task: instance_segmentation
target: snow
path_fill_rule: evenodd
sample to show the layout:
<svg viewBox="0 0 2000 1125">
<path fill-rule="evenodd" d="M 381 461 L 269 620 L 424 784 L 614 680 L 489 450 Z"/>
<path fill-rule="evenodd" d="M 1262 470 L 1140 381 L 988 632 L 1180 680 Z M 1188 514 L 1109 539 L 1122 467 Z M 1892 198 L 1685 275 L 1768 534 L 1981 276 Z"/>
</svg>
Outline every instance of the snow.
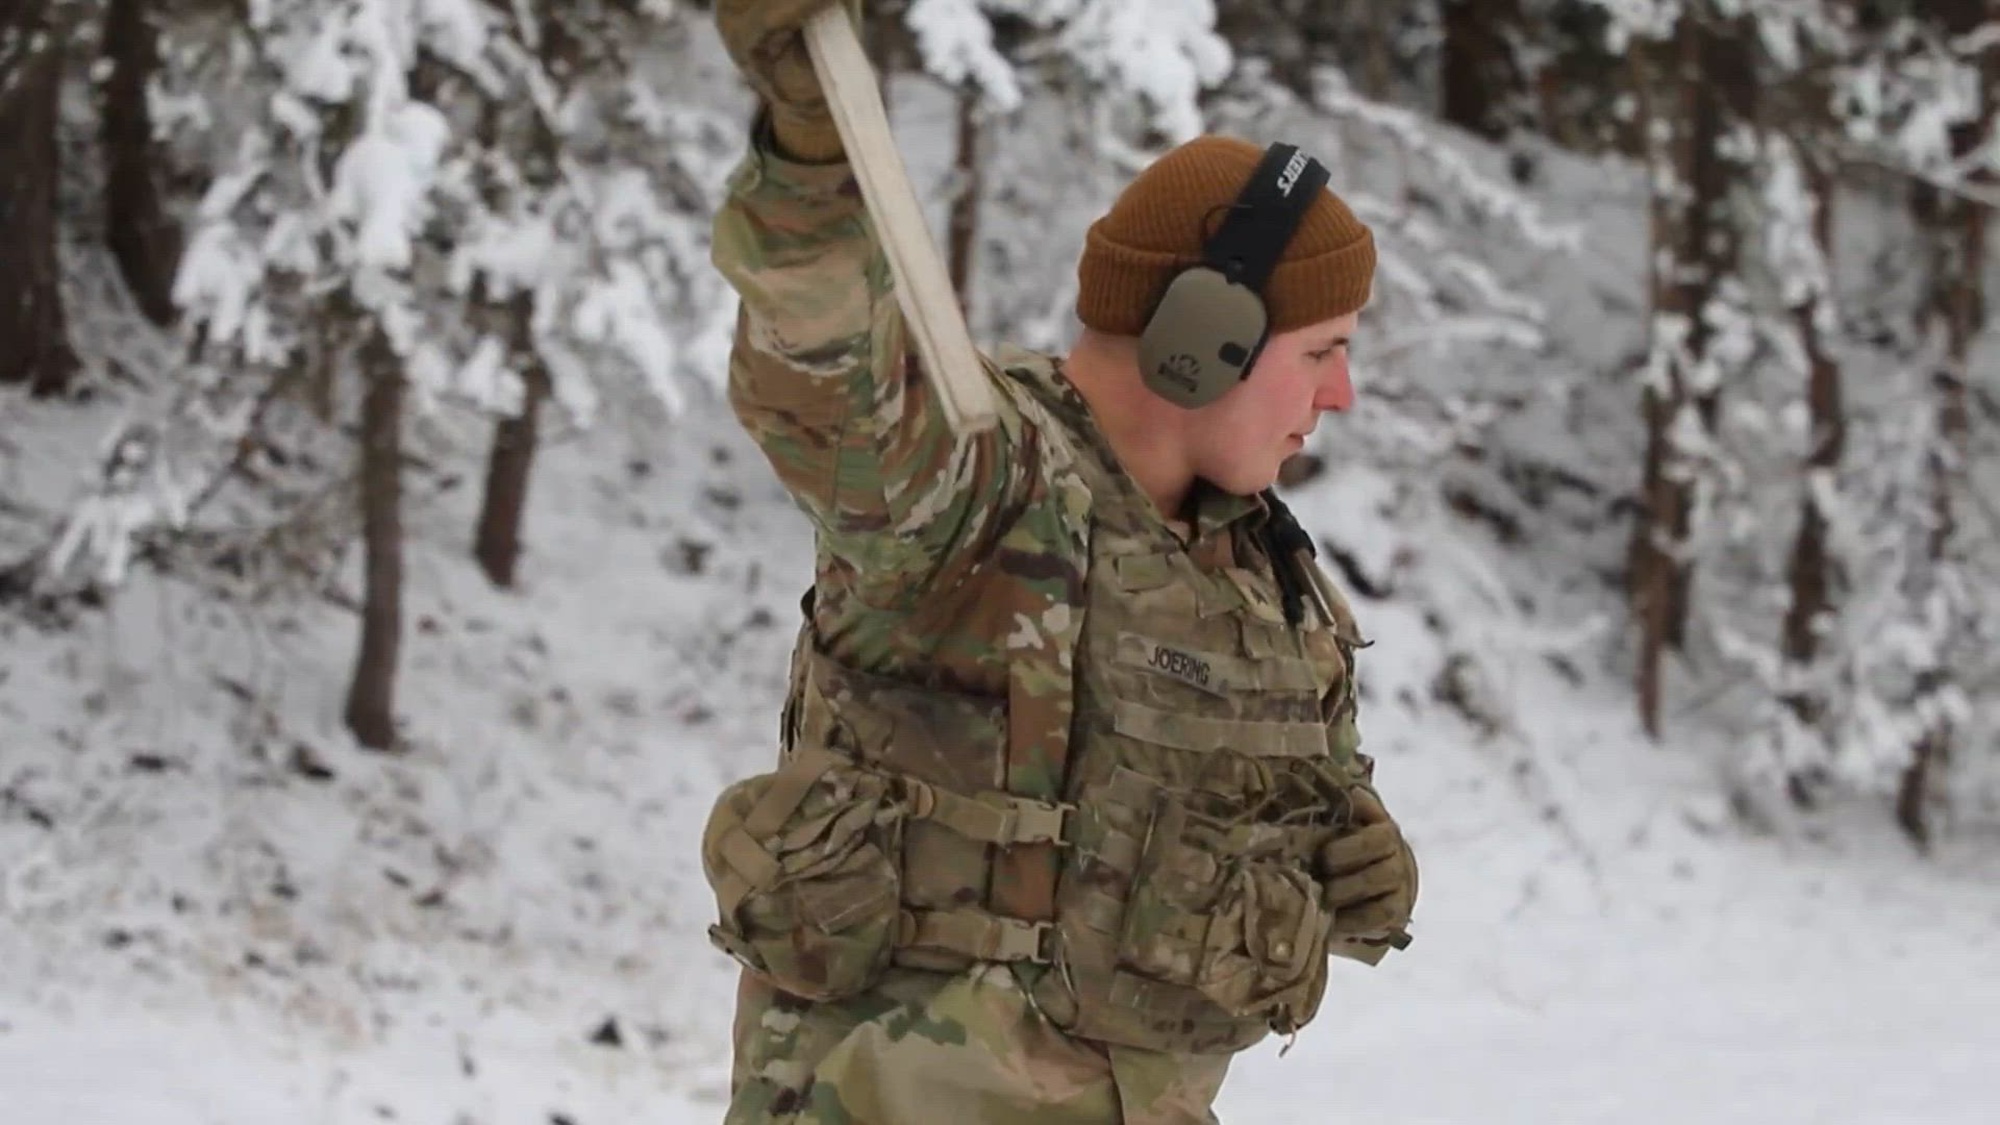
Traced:
<svg viewBox="0 0 2000 1125">
<path fill-rule="evenodd" d="M 333 731 L 352 622 L 327 608 L 271 633 L 144 575 L 79 638 L 9 636 L 0 720 L 16 732 L 0 826 L 9 930 L 0 941 L 0 1083 L 17 1118 L 114 1125 L 258 1125 L 269 1120 L 528 1123 L 716 1120 L 725 1083 L 729 972 L 700 936 L 708 906 L 690 855 L 707 796 L 766 757 L 806 543 L 799 522 L 709 400 L 669 435 L 657 418 L 548 450 L 533 498 L 528 590 L 516 598 L 484 590 L 462 556 L 465 500 L 429 508 L 419 520 L 405 704 L 418 750 L 391 762 L 348 748 Z M 1436 642 L 1405 608 L 1361 603 L 1369 634 L 1367 743 L 1425 864 L 1417 944 L 1372 972 L 1342 965 L 1322 1017 L 1281 1060 L 1273 1043 L 1240 1061 L 1220 1105 L 1224 1121 L 1317 1122 L 1339 1112 L 1386 1122 L 1511 1121 L 1953 1123 L 1991 1120 L 1988 1060 L 2000 1041 L 2000 962 L 1988 948 L 2000 911 L 1990 876 L 1929 868 L 1884 830 L 1861 846 L 1749 838 L 1716 813 L 1713 782 L 1693 757 L 1642 746 L 1616 694 L 1573 690 L 1529 662 L 1503 685 L 1520 731 L 1488 741 L 1429 700 Z M 1300 498 L 1308 526 L 1366 521 L 1337 484 Z M 334 778 L 303 775 L 292 738 Z M 608 1018 L 618 1021 L 621 1046 L 588 1042 Z M 240 680 L 254 705 L 200 680 Z M 140 752 L 169 759 L 165 770 L 133 770 Z"/>
<path fill-rule="evenodd" d="M 425 219 L 424 202 L 450 134 L 449 125 L 436 110 L 416 102 L 385 108 L 381 122 L 372 124 L 346 151 L 336 170 L 331 206 L 332 217 L 356 224 L 356 260 L 361 266 L 395 270 L 407 268 L 412 260 L 411 239 L 418 234 Z"/>
<path fill-rule="evenodd" d="M 1174 141 L 1189 139 L 1201 131 L 1202 123 L 1197 107 L 1197 96 L 1227 76 L 1233 56 L 1229 44 L 1213 31 L 1216 13 L 1213 0 L 1101 0 L 1081 7 L 1063 32 L 1064 47 L 1091 77 L 1133 94 L 1150 110 L 1153 125 Z"/>
<path fill-rule="evenodd" d="M 0 1094 L 5 1120 L 89 1125 L 670 1124 L 717 1121 L 727 1092 L 732 970 L 703 937 L 712 907 L 693 856 L 702 819 L 720 786 L 767 763 L 811 547 L 805 525 L 719 399 L 727 304 L 697 304 L 687 336 L 661 335 L 643 306 L 673 271 L 634 252 L 566 307 L 580 334 L 692 375 L 660 390 L 576 377 L 574 410 L 549 413 L 526 518 L 522 589 L 493 591 L 467 555 L 489 419 L 440 408 L 416 426 L 435 465 L 412 469 L 402 712 L 409 753 L 387 758 L 356 749 L 339 724 L 356 627 L 359 555 L 342 549 L 332 583 L 135 565 L 104 605 L 0 614 Z M 1471 256 L 1477 288 L 1545 308 L 1532 339 L 1441 369 L 1429 349 L 1363 357 L 1363 392 L 1436 387 L 1435 426 L 1375 404 L 1319 430 L 1328 473 L 1292 492 L 1299 518 L 1387 592 L 1354 599 L 1364 632 L 1364 743 L 1424 865 L 1415 944 L 1374 970 L 1339 962 L 1320 1018 L 1289 1047 L 1272 1040 L 1238 1061 L 1218 1109 L 1224 1122 L 1948 1125 L 1992 1121 L 2000 1027 L 2000 849 L 1990 827 L 1962 825 L 1933 857 L 1917 858 L 1875 802 L 1790 818 L 1732 808 L 1726 782 L 1754 768 L 1727 723 L 1705 721 L 1705 699 L 1675 699 L 1666 743 L 1650 744 L 1633 720 L 1615 595 L 1579 576 L 1616 550 L 1565 524 L 1562 502 L 1523 514 L 1525 543 L 1507 547 L 1363 446 L 1368 427 L 1404 426 L 1380 442 L 1470 488 L 1479 479 L 1444 455 L 1499 431 L 1561 468 L 1623 440 L 1587 394 L 1560 395 L 1502 424 L 1450 396 L 1463 386 L 1612 368 L 1642 345 L 1640 216 L 1632 170 L 1550 158 L 1533 212 L 1487 191 L 1476 209 L 1515 239 L 1508 252 Z M 0 495 L 52 513 L 115 484 L 160 520 L 188 485 L 166 462 L 100 480 L 125 431 L 110 414 L 0 397 Z M 550 246 L 552 218 L 496 215 L 460 265 L 529 284 L 534 260 L 508 238 Z M 593 175 L 587 218 L 602 239 L 657 226 L 654 187 Z M 490 340 L 449 370 L 463 398 L 505 397 Z M 1445 149 L 1414 133 L 1441 180 L 1470 185 L 1494 154 Z M 945 175 L 943 113 L 904 131 L 920 175 Z M 1049 282 L 988 296 L 1045 332 Z M 1096 188 L 1040 184 L 1066 202 L 1042 233 L 1076 230 Z M 457 5 L 423 4 L 430 26 L 474 33 Z M 1936 637 L 1883 627 L 1883 650 L 1936 644 Z M 0 559 L 17 557 L 14 515 L 0 510 Z M 183 282 L 199 288 L 243 273 L 219 263 Z M 217 256 L 248 254 L 208 227 Z"/>
<path fill-rule="evenodd" d="M 953 86 L 971 80 L 994 109 L 1008 113 L 1018 108 L 1023 96 L 1012 66 L 994 48 L 991 23 L 974 0 L 913 0 L 906 16 L 908 26 L 924 59 L 924 70 Z"/>
<path fill-rule="evenodd" d="M 405 700 L 418 750 L 388 762 L 346 747 L 332 734 L 349 628 L 333 610 L 303 612 L 297 631 L 251 634 L 192 595 L 144 577 L 78 640 L 11 635 L 1 717 L 18 733 L 0 826 L 9 927 L 0 947 L 0 1082 L 18 1119 L 125 1125 L 251 1125 L 272 1120 L 527 1123 L 715 1120 L 726 1073 L 728 970 L 701 938 L 707 903 L 689 855 L 707 796 L 766 757 L 805 542 L 797 519 L 708 402 L 702 427 L 726 461 L 689 432 L 662 447 L 655 419 L 549 450 L 530 516 L 530 586 L 516 598 L 483 590 L 458 552 L 464 503 L 426 510 Z M 1641 747 L 1621 701 L 1518 668 L 1504 694 L 1522 730 L 1489 742 L 1428 700 L 1429 634 L 1409 612 L 1362 603 L 1371 636 L 1367 742 L 1425 864 L 1417 943 L 1373 972 L 1341 964 L 1322 1017 L 1281 1060 L 1274 1042 L 1240 1061 L 1221 1102 L 1223 1120 L 1317 1123 L 1329 1112 L 1383 1121 L 1973 1122 L 1990 1120 L 1989 1057 L 2000 1042 L 2000 962 L 1988 948 L 2000 909 L 1989 878 L 1919 865 L 1886 830 L 1857 844 L 1746 838 L 1714 810 L 1713 783 L 1692 757 Z M 1331 486 L 1300 499 L 1308 525 L 1365 519 Z M 268 710 L 333 778 L 303 775 L 260 711 Z M 197 681 L 198 669 L 251 686 L 252 707 Z M 618 1022 L 620 1046 L 588 1042 L 608 1018 Z M 133 770 L 139 752 L 169 759 L 164 770 Z"/>
<path fill-rule="evenodd" d="M 269 1120 L 521 1123 L 716 1120 L 725 1083 L 730 973 L 701 937 L 708 907 L 691 849 L 709 795 L 766 759 L 807 544 L 800 521 L 711 399 L 670 430 L 658 416 L 611 424 L 546 451 L 529 516 L 529 583 L 518 596 L 485 590 L 460 551 L 470 498 L 450 492 L 420 509 L 404 705 L 416 750 L 387 761 L 351 748 L 334 732 L 352 619 L 329 606 L 305 607 L 265 629 L 184 587 L 137 572 L 122 597 L 69 638 L 7 625 L 0 721 L 17 733 L 0 786 L 6 932 L 0 936 L 0 1077 L 12 1118 L 114 1125 L 258 1125 Z M 1371 648 L 1364 732 L 1425 867 L 1416 944 L 1373 971 L 1340 963 L 1323 1015 L 1281 1059 L 1275 1041 L 1239 1061 L 1220 1106 L 1224 1121 L 1314 1122 L 1351 1116 L 1389 1122 L 1512 1121 L 1950 1123 L 1990 1120 L 1990 1053 L 2000 1045 L 2000 962 L 1988 949 L 2000 912 L 1990 870 L 1918 863 L 1886 828 L 1827 840 L 1747 836 L 1718 809 L 1714 783 L 1695 755 L 1644 747 L 1614 692 L 1576 689 L 1530 659 L 1498 684 L 1516 729 L 1488 738 L 1429 698 L 1439 641 L 1404 603 L 1361 603 Z M 1333 481 L 1298 497 L 1307 526 L 1364 525 L 1375 511 Z M 618 1046 L 589 1041 L 613 1019 Z"/>
</svg>

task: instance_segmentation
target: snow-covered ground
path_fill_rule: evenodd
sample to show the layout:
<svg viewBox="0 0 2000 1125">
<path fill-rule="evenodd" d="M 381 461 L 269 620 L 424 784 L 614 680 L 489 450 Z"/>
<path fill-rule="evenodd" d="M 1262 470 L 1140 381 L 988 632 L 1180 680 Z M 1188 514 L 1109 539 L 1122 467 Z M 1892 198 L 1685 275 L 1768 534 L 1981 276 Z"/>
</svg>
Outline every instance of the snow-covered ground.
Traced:
<svg viewBox="0 0 2000 1125">
<path fill-rule="evenodd" d="M 693 859 L 693 834 L 715 788 L 764 762 L 807 554 L 804 527 L 720 412 L 663 433 L 642 417 L 549 449 L 532 501 L 526 590 L 491 593 L 462 554 L 471 497 L 450 491 L 418 518 L 405 690 L 413 753 L 390 761 L 348 747 L 337 723 L 353 619 L 323 603 L 261 626 L 148 575 L 69 635 L 0 625 L 0 721 L 8 731 L 1 785 L 0 1120 L 113 1125 L 412 1122 L 542 1125 L 714 1120 L 725 1078 L 730 972 L 701 936 L 709 908 Z M 1434 637 L 1406 606 L 1361 603 L 1372 635 L 1367 738 L 1425 865 L 1418 942 L 1374 971 L 1344 965 L 1320 1019 L 1281 1060 L 1275 1042 L 1241 1061 L 1221 1105 L 1229 1121 L 1991 1122 L 1999 1090 L 1989 1064 L 2000 1043 L 2000 893 L 1979 864 L 1918 862 L 1896 835 L 1856 821 L 1829 839 L 1744 835 L 1694 753 L 1642 744 L 1614 686 L 1573 688 L 1535 661 L 1500 686 L 1520 729 L 1488 739 L 1430 700 Z M 1331 519 L 1341 483 L 1328 479 L 1301 492 L 1302 519 Z"/>
</svg>

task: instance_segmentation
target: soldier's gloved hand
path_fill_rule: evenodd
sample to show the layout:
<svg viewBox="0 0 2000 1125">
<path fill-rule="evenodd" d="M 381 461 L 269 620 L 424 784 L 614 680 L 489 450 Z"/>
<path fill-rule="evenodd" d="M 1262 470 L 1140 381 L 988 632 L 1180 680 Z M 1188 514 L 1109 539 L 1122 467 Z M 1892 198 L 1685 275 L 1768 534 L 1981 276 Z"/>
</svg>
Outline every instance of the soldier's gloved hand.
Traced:
<svg viewBox="0 0 2000 1125">
<path fill-rule="evenodd" d="M 1349 791 L 1353 812 L 1348 830 L 1323 846 L 1318 854 L 1319 869 L 1326 886 L 1326 901 L 1334 910 L 1333 941 L 1404 942 L 1420 885 L 1416 860 L 1399 828 L 1371 787 L 1359 784 Z"/>
<path fill-rule="evenodd" d="M 859 19 L 862 0 L 715 0 L 715 22 L 729 55 L 771 115 L 779 140 L 788 147 L 811 149 L 797 155 L 821 159 L 840 152 L 839 138 L 801 29 L 821 9 L 843 3 L 852 18 Z"/>
</svg>

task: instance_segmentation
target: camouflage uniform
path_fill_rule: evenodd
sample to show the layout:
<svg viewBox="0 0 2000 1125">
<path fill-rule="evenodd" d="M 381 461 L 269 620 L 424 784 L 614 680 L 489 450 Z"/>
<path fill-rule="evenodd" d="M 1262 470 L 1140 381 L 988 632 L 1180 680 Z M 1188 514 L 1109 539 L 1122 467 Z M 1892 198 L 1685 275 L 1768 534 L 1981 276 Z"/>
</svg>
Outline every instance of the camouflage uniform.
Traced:
<svg viewBox="0 0 2000 1125">
<path fill-rule="evenodd" d="M 1198 486 L 1186 529 L 1169 528 L 1121 472 L 1078 395 L 1050 358 L 1005 349 L 990 362 L 1001 422 L 983 434 L 955 442 L 910 351 L 886 263 L 848 166 L 787 161 L 760 130 L 715 223 L 714 260 L 744 301 L 728 382 L 731 405 L 818 531 L 816 567 L 785 725 L 787 747 L 836 743 L 949 791 L 997 790 L 1050 801 L 1132 785 L 1118 761 L 1169 746 L 1195 749 L 1207 720 L 1179 719 L 1174 693 L 1212 695 L 1208 678 L 1298 689 L 1233 710 L 1213 728 L 1275 731 L 1284 761 L 1229 759 L 1266 793 L 1295 765 L 1331 806 L 1370 772 L 1356 748 L 1350 657 L 1360 642 L 1348 618 L 1305 632 L 1288 628 L 1266 539 L 1267 503 Z M 1104 907 L 1087 860 L 1123 849 L 1126 884 L 1145 844 L 1114 818 L 1079 828 L 1088 840 L 996 848 L 930 823 L 910 823 L 898 846 L 942 858 L 905 871 L 904 898 L 938 935 L 932 949 L 902 950 L 860 994 L 819 1002 L 780 992 L 754 972 L 741 979 L 730 1122 L 1164 1124 L 1207 1122 L 1232 1054 L 1268 1029 L 1178 1017 L 1175 996 L 1148 997 L 1143 978 L 1096 972 L 1080 982 L 1033 954 L 964 955 L 1020 938 L 979 924 Z M 1260 979 L 1258 1001 L 1299 1025 L 1317 1008 L 1327 954 L 1378 960 L 1380 943 L 1329 946 L 1323 919 L 1295 918 L 1302 945 L 1265 960 L 1296 962 L 1293 979 Z M 1085 627 L 1102 598 L 1229 632 L 1167 646 Z M 1001 764 L 989 776 L 939 747 L 987 735 Z M 1151 755 L 1191 784 L 1220 754 Z M 855 729 L 864 695 L 898 711 L 879 736 Z M 1120 684 L 1151 657 L 1148 707 Z M 841 821 L 839 805 L 806 805 L 815 833 Z M 1330 819 L 1300 825 L 1316 844 L 1332 831 Z M 1186 951 L 1163 940 L 1157 958 L 1170 968 Z M 1097 1015 L 1080 1024 L 1079 993 L 1092 995 Z M 1279 903 L 1288 889 L 1277 879 L 1256 892 Z M 736 811 L 754 821 L 753 794 Z M 1127 1026 L 1124 1010 L 1153 1014 Z M 929 746 L 924 726 L 948 733 Z M 1170 922 L 1176 905 L 1152 903 Z"/>
</svg>

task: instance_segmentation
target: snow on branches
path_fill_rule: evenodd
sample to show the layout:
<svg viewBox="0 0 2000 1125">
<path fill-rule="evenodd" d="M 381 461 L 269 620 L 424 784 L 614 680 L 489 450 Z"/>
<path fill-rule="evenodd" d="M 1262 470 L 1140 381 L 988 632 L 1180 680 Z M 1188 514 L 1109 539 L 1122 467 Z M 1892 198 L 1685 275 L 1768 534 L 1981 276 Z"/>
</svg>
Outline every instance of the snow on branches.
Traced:
<svg viewBox="0 0 2000 1125">
<path fill-rule="evenodd" d="M 1232 49 L 1214 30 L 1216 14 L 1213 0 L 1095 0 L 1083 4 L 1070 20 L 1061 39 L 1062 47 L 1087 77 L 1137 99 L 1150 115 L 1151 124 L 1173 142 L 1186 140 L 1202 131 L 1199 95 L 1227 78 L 1232 62 Z"/>
<path fill-rule="evenodd" d="M 904 19 L 914 37 L 926 71 L 943 82 L 955 86 L 970 81 L 979 88 L 992 108 L 1005 113 L 1019 108 L 1023 93 L 1014 67 L 995 46 L 992 25 L 977 0 L 912 0 Z"/>
<path fill-rule="evenodd" d="M 1789 660 L 1749 623 L 1721 625 L 1716 633 L 1720 653 L 1734 672 L 1759 689 L 1747 710 L 1741 759 L 1735 767 L 1742 781 L 1775 789 L 1802 783 L 1878 795 L 1894 795 L 1911 763 L 1912 749 L 1941 724 L 1963 728 L 1974 711 L 1965 688 L 1941 671 L 1959 664 L 1964 621 L 1990 615 L 1968 574 L 1955 566 L 1939 567 L 1928 557 L 1929 462 L 1939 437 L 1926 390 L 1926 362 L 1919 360 L 1866 373 L 1889 388 L 1878 414 L 1849 432 L 1850 455 L 1841 469 L 1809 469 L 1803 482 L 1827 527 L 1828 552 L 1840 597 L 1836 606 L 1813 623 L 1819 641 L 1811 661 Z"/>
<path fill-rule="evenodd" d="M 1543 345 L 1546 311 L 1539 302 L 1512 290 L 1490 269 L 1494 236 L 1533 254 L 1571 255 L 1581 247 L 1579 228 L 1547 222 L 1536 205 L 1520 191 L 1479 168 L 1424 117 L 1412 111 L 1370 99 L 1357 91 L 1337 68 L 1322 68 L 1315 77 L 1316 110 L 1359 131 L 1356 148 L 1396 152 L 1397 160 L 1371 162 L 1404 168 L 1408 181 L 1394 189 L 1405 196 L 1420 181 L 1420 196 L 1437 202 L 1433 207 L 1412 207 L 1358 184 L 1340 186 L 1344 199 L 1377 231 L 1379 292 L 1376 300 L 1390 315 L 1390 335 L 1373 350 L 1392 355 L 1416 348 L 1459 349 L 1495 346 L 1531 351 Z M 1480 230 L 1484 236 L 1477 245 L 1455 243 L 1448 230 L 1461 223 Z M 1341 164 L 1334 152 L 1322 156 Z"/>
<path fill-rule="evenodd" d="M 162 69 L 154 94 L 167 177 L 206 185 L 187 217 L 187 250 L 173 290 L 190 348 L 165 395 L 110 434 L 104 478 L 91 480 L 42 559 L 43 583 L 117 582 L 147 534 L 177 529 L 262 447 L 273 399 L 313 404 L 324 421 L 352 403 L 356 351 L 378 331 L 420 410 L 449 405 L 510 417 L 524 408 L 524 379 L 531 371 L 572 419 L 588 424 L 608 380 L 624 379 L 677 414 L 693 379 L 714 380 L 724 368 L 733 303 L 707 263 L 708 220 L 738 141 L 734 123 L 671 99 L 631 45 L 659 41 L 669 9 L 655 3 L 532 14 L 531 6 L 466 0 L 254 0 L 234 10 L 191 9 L 162 24 Z"/>
<path fill-rule="evenodd" d="M 2000 204 L 2000 193 L 1991 185 L 2000 172 L 2000 135 L 1986 97 L 1983 69 L 2000 49 L 2000 23 L 1985 23 L 1957 34 L 1933 20 L 1900 19 L 1857 51 L 1838 72 L 1836 108 L 1850 138 L 1866 156 L 1953 193 L 1977 196 L 1989 205 Z M 1970 129 L 1980 134 L 1968 142 L 1961 134 Z"/>
<path fill-rule="evenodd" d="M 1216 33 L 1215 0 L 913 0 L 905 16 L 929 73 L 953 85 L 970 80 L 978 85 L 993 108 L 1010 113 L 1021 104 L 1022 84 L 1016 61 L 1005 58 L 994 43 L 991 19 L 1005 16 L 1038 30 L 1041 38 L 1023 54 L 1028 60 L 1053 59 L 1081 76 L 1101 94 L 1094 104 L 1107 113 L 1127 111 L 1171 143 L 1188 139 L 1202 131 L 1201 95 L 1227 78 L 1234 61 L 1229 43 Z"/>
<path fill-rule="evenodd" d="M 386 333 L 421 404 L 451 399 L 505 414 L 520 403 L 520 355 L 464 311 L 469 304 L 501 304 L 519 292 L 533 296 L 534 348 L 549 369 L 557 400 L 586 418 L 595 405 L 595 368 L 609 362 L 640 375 L 671 408 L 680 406 L 680 381 L 694 365 L 675 343 L 684 336 L 677 313 L 720 315 L 722 301 L 704 286 L 701 224 L 709 169 L 694 177 L 664 161 L 640 162 L 612 136 L 648 124 L 670 132 L 656 151 L 701 154 L 705 146 L 678 142 L 701 121 L 632 111 L 645 95 L 629 75 L 557 83 L 524 32 L 501 9 L 469 0 L 346 0 L 332 4 L 265 0 L 251 6 L 242 35 L 247 79 L 261 83 L 264 111 L 239 140 L 234 158 L 203 199 L 176 294 L 211 347 L 230 347 L 242 361 L 278 368 L 296 360 L 307 347 L 309 327 L 335 297 L 350 302 Z M 579 134 L 593 137 L 602 161 L 581 156 L 572 142 Z"/>
</svg>

